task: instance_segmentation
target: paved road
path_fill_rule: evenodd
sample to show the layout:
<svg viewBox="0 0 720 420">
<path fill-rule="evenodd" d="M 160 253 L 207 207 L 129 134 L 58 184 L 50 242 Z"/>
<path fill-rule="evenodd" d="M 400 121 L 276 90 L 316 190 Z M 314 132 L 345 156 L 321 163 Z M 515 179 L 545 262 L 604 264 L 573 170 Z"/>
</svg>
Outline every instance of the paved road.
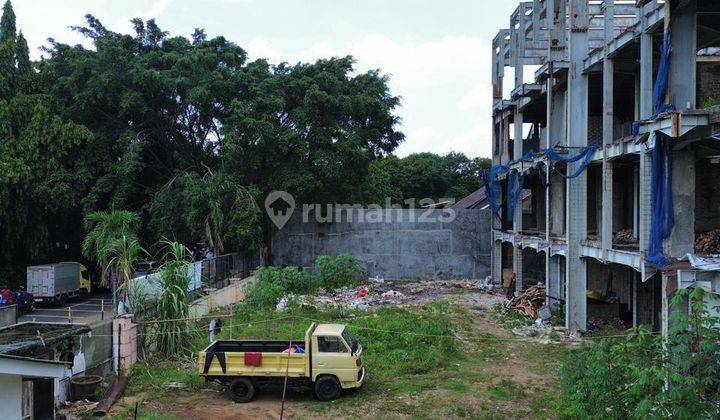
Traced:
<svg viewBox="0 0 720 420">
<path fill-rule="evenodd" d="M 102 319 L 101 307 L 103 306 L 102 301 L 104 301 L 104 315 L 105 319 L 109 319 L 112 315 L 112 306 L 110 296 L 104 295 L 92 295 L 86 298 L 81 298 L 67 302 L 65 305 L 43 306 L 38 306 L 34 312 L 22 315 L 17 322 L 31 322 L 29 321 L 67 323 L 68 321 L 68 308 L 70 308 L 71 315 L 74 323 L 90 323 Z"/>
</svg>

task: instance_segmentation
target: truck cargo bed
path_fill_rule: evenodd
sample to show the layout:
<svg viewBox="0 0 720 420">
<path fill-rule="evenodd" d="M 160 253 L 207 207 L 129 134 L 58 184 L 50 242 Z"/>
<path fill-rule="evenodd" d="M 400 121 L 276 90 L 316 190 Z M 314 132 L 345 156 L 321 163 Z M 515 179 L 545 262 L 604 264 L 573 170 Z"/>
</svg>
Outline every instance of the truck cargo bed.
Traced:
<svg viewBox="0 0 720 420">
<path fill-rule="evenodd" d="M 251 352 L 274 353 L 280 353 L 289 348 L 291 343 L 290 341 L 282 340 L 248 340 L 244 341 L 228 340 L 226 341 L 220 339 L 205 349 L 205 353 L 228 352 L 238 353 Z M 305 343 L 300 340 L 293 340 L 291 345 L 296 346 L 305 347 Z"/>
<path fill-rule="evenodd" d="M 200 374 L 212 377 L 236 376 L 273 377 L 284 377 L 287 371 L 288 376 L 297 378 L 309 376 L 309 355 L 302 353 L 282 353 L 290 347 L 290 340 L 219 340 L 210 345 L 199 354 Z M 305 342 L 293 340 L 291 345 L 306 348 Z"/>
</svg>

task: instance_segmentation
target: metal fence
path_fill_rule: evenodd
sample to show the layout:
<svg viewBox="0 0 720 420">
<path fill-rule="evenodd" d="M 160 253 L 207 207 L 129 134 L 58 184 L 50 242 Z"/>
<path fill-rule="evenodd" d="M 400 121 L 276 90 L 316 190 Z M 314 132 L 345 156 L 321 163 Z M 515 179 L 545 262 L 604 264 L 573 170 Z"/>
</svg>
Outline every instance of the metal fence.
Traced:
<svg viewBox="0 0 720 420">
<path fill-rule="evenodd" d="M 231 278 L 244 275 L 244 263 L 239 253 L 231 253 L 208 259 L 202 260 L 202 282 L 206 285 L 215 288 L 221 288 L 229 285 Z"/>
</svg>

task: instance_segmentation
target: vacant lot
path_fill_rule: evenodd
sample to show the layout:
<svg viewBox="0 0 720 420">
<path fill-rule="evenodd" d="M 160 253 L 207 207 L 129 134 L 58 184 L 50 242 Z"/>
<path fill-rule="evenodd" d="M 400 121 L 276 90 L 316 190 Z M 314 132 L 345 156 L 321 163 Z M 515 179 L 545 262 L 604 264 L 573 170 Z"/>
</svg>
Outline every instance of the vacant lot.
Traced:
<svg viewBox="0 0 720 420">
<path fill-rule="evenodd" d="M 324 417 L 348 417 L 390 418 L 397 417 L 548 418 L 562 417 L 558 373 L 561 362 L 568 352 L 568 347 L 558 344 L 539 344 L 535 339 L 516 337 L 498 323 L 491 308 L 500 298 L 490 295 L 457 290 L 443 296 L 434 302 L 402 307 L 381 307 L 369 311 L 297 309 L 293 337 L 299 338 L 312 320 L 346 323 L 363 344 L 367 378 L 365 386 L 358 391 L 346 393 L 337 401 L 322 403 L 315 400 L 311 393 L 291 393 L 285 406 L 286 415 L 291 418 Z M 214 385 L 206 385 L 198 375 L 194 360 L 189 359 L 176 361 L 151 360 L 137 365 L 126 396 L 113 412 L 120 418 L 131 417 L 137 405 L 138 418 L 202 418 L 223 419 L 280 417 L 281 391 L 260 393 L 252 403 L 235 405 Z M 293 321 L 288 312 L 253 311 L 240 306 L 232 320 L 232 327 L 223 330 L 223 337 L 289 338 Z M 208 339 L 206 335 L 198 338 L 196 348 L 201 349 Z M 171 383 L 180 384 L 181 389 L 169 387 Z"/>
</svg>

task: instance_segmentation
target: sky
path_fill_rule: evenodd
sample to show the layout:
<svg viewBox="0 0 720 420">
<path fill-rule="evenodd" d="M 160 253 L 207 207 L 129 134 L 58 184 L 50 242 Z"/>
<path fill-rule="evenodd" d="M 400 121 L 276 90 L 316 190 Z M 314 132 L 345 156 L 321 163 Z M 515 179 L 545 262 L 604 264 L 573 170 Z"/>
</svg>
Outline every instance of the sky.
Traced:
<svg viewBox="0 0 720 420">
<path fill-rule="evenodd" d="M 82 24 L 86 13 L 94 14 L 110 30 L 132 34 L 130 19 L 137 17 L 145 19 L 155 18 L 159 26 L 173 35 L 190 36 L 195 28 L 204 28 L 209 37 L 221 35 L 244 48 L 252 59 L 265 58 L 273 63 L 288 62 L 292 64 L 336 56 L 352 55 L 357 59 L 357 71 L 379 69 L 388 76 L 391 92 L 402 98 L 402 107 L 395 112 L 403 119 L 398 129 L 405 133 L 406 139 L 395 152 L 399 156 L 420 152 L 447 153 L 453 151 L 462 152 L 471 157 L 491 155 L 491 109 L 492 91 L 490 79 L 491 43 L 498 30 L 508 25 L 509 17 L 518 2 L 511 0 L 11 0 L 17 17 L 17 25 L 27 38 L 33 58 L 41 57 L 39 49 L 51 37 L 63 43 L 92 45 L 67 27 Z"/>
</svg>

